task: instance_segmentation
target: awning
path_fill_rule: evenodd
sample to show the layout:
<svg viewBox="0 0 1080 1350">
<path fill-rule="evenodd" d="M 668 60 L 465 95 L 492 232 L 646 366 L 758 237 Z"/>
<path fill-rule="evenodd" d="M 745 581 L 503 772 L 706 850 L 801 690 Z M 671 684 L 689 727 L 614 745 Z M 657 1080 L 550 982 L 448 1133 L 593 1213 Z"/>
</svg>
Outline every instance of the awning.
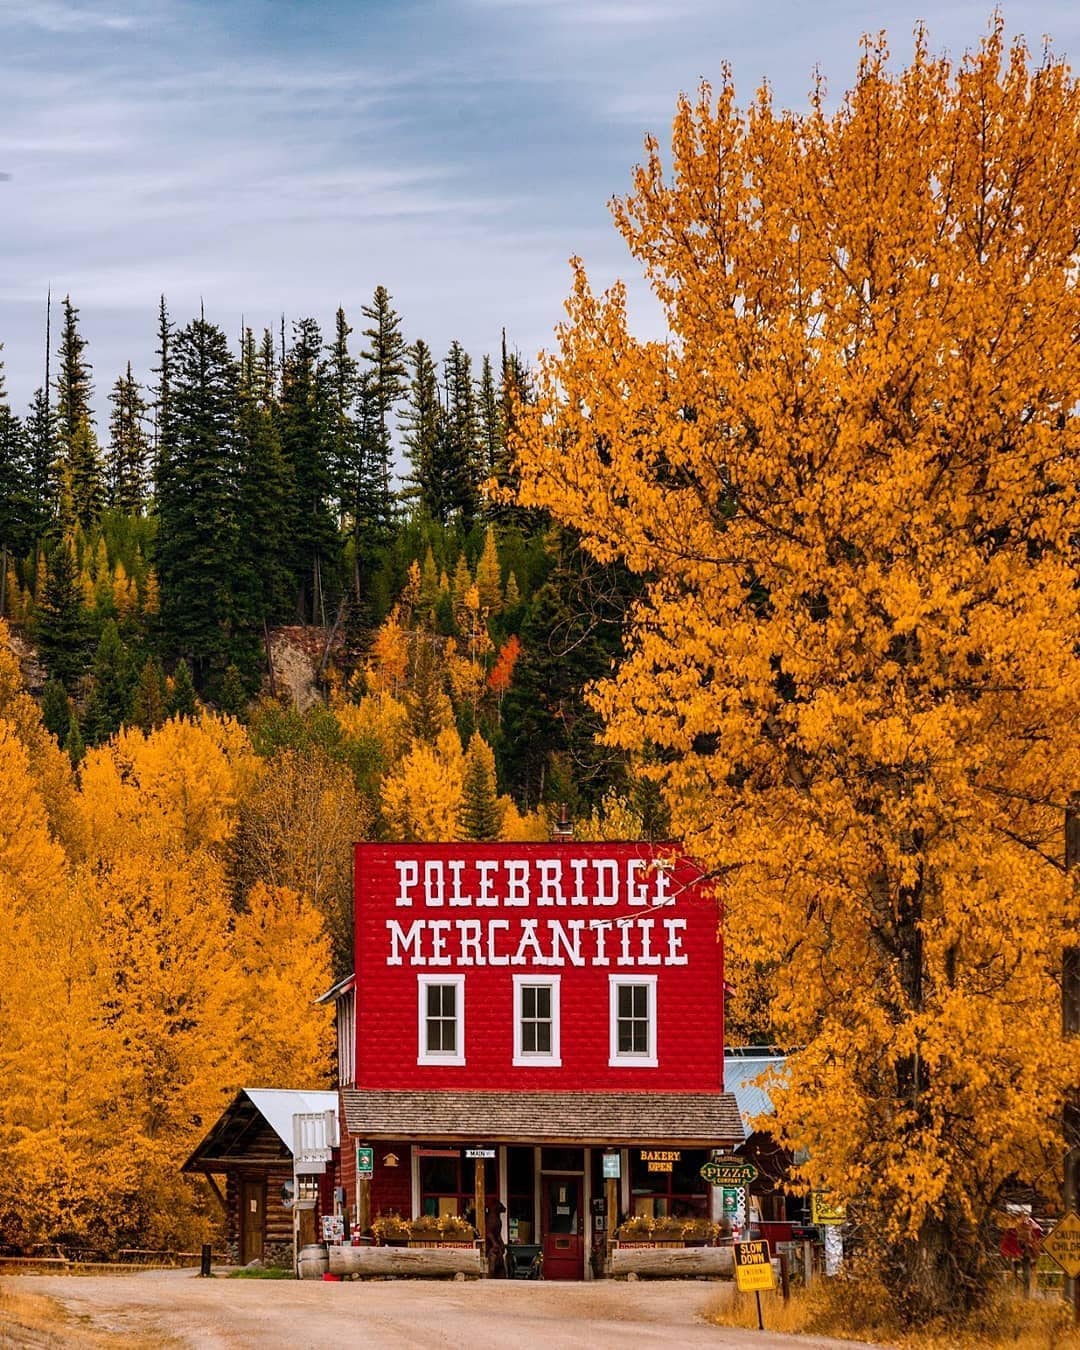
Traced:
<svg viewBox="0 0 1080 1350">
<path fill-rule="evenodd" d="M 343 1115 L 349 1134 L 355 1138 L 394 1140 L 434 1140 L 615 1145 L 674 1145 L 709 1148 L 741 1145 L 746 1136 L 736 1101 L 731 1093 L 568 1092 L 414 1091 L 386 1091 L 346 1088 L 341 1091 Z"/>
</svg>

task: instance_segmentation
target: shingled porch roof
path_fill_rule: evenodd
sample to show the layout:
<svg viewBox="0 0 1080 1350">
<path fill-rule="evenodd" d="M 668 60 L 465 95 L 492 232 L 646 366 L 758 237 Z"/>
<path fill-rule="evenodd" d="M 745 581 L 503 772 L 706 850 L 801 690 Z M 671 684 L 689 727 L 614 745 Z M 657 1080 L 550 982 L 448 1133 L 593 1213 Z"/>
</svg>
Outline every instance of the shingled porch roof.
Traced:
<svg viewBox="0 0 1080 1350">
<path fill-rule="evenodd" d="M 735 1097 L 730 1093 L 450 1091 L 389 1091 L 346 1088 L 341 1091 L 342 1111 L 350 1136 L 368 1139 L 442 1141 L 474 1140 L 532 1143 L 614 1144 L 675 1144 L 686 1147 L 740 1146 L 746 1136 Z"/>
</svg>

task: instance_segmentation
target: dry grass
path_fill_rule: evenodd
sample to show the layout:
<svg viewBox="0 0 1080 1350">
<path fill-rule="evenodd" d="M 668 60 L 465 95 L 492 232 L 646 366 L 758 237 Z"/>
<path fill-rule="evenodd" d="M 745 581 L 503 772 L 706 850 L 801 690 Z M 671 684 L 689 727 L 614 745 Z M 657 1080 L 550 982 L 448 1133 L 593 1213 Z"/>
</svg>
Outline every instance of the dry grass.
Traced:
<svg viewBox="0 0 1080 1350">
<path fill-rule="evenodd" d="M 7 1285 L 0 1288 L 0 1350 L 97 1350 L 152 1350 L 165 1344 L 162 1340 L 117 1335 L 96 1331 L 72 1316 L 51 1298 L 16 1290 Z"/>
<path fill-rule="evenodd" d="M 1071 1312 L 1059 1298 L 1030 1300 L 1003 1293 L 985 1311 L 961 1328 L 940 1327 L 901 1331 L 891 1319 L 882 1300 L 857 1280 L 819 1283 L 810 1291 L 795 1289 L 786 1305 L 778 1292 L 762 1294 L 763 1319 L 766 1330 L 788 1333 L 816 1334 L 908 1350 L 1046 1350 L 1080 1350 L 1080 1330 L 1073 1325 Z M 757 1328 L 757 1316 L 754 1295 L 739 1293 L 731 1287 L 705 1310 L 707 1319 L 718 1325 Z"/>
</svg>

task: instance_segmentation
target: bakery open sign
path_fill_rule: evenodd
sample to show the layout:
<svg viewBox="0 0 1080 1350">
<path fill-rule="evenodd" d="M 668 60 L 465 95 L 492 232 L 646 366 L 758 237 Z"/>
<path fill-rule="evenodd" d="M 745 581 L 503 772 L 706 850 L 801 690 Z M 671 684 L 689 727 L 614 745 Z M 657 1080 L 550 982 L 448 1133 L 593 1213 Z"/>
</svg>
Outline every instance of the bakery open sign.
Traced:
<svg viewBox="0 0 1080 1350">
<path fill-rule="evenodd" d="M 651 1173 L 672 1173 L 674 1164 L 681 1161 L 681 1151 L 659 1150 L 640 1150 L 640 1158 L 646 1165 L 647 1171 Z"/>
</svg>

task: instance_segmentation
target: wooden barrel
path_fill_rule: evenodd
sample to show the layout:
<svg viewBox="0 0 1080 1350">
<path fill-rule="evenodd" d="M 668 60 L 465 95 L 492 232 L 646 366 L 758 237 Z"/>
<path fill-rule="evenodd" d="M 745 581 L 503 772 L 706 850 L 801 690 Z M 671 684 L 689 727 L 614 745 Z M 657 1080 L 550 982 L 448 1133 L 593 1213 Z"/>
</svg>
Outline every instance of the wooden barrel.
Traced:
<svg viewBox="0 0 1080 1350">
<path fill-rule="evenodd" d="M 303 1246 L 300 1250 L 298 1260 L 298 1273 L 300 1279 L 310 1279 L 321 1280 L 322 1276 L 329 1271 L 329 1262 L 326 1245 L 322 1243 L 314 1243 Z"/>
</svg>

